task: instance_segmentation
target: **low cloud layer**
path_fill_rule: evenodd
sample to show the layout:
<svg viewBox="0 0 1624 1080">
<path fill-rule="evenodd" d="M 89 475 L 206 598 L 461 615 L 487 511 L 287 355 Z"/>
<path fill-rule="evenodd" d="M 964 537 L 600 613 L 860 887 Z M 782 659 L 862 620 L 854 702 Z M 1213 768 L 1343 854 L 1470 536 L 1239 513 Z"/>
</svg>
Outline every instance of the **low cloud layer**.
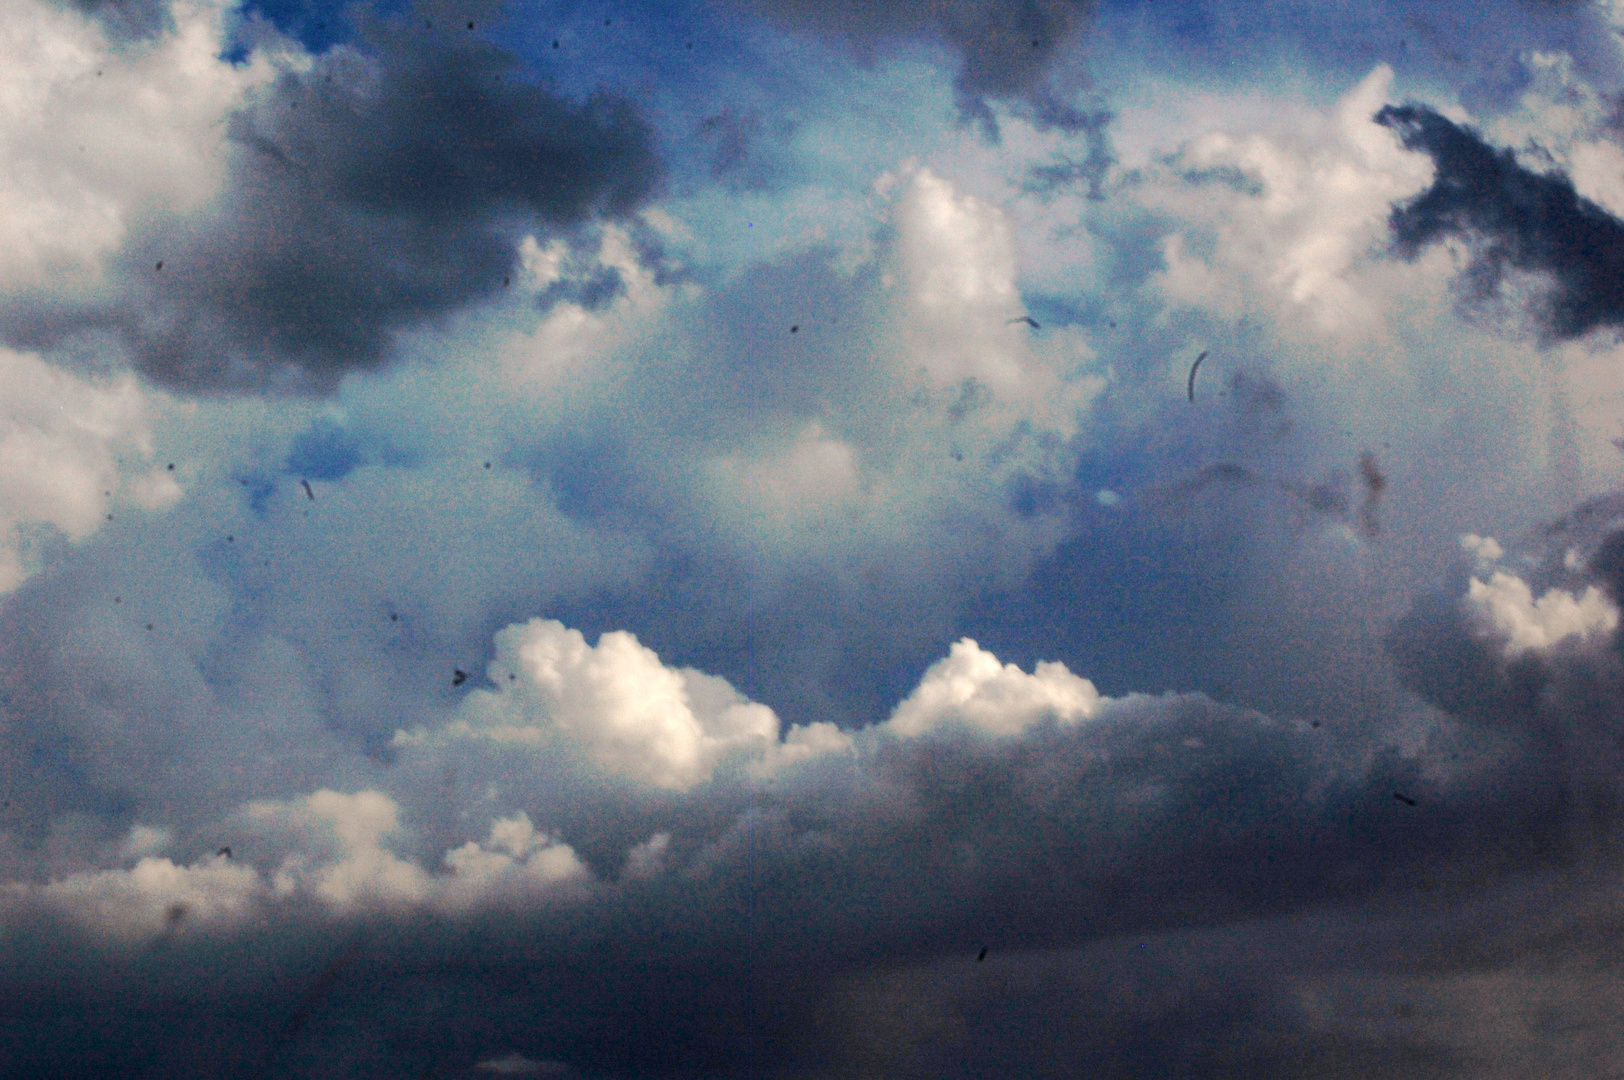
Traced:
<svg viewBox="0 0 1624 1080">
<path fill-rule="evenodd" d="M 631 1069 L 685 1076 L 694 1065 L 639 1049 L 643 1026 L 658 1023 L 721 1071 L 727 1016 L 743 992 L 758 1024 L 799 1026 L 834 1004 L 872 955 L 896 964 L 992 950 L 1073 949 L 1128 933 L 1166 934 L 1397 889 L 1412 875 L 1474 877 L 1508 854 L 1476 821 L 1508 806 L 1487 777 L 1423 778 L 1421 763 L 1381 755 L 1365 766 L 1339 765 L 1319 729 L 1225 707 L 1199 696 L 1104 698 L 1058 663 L 1026 673 L 961 640 L 886 721 L 854 733 L 791 731 L 781 741 L 776 718 L 711 676 L 670 670 L 625 634 L 589 645 L 558 624 L 537 622 L 503 631 L 489 691 L 467 698 L 449 724 L 397 740 L 399 756 L 376 788 L 247 802 L 217 821 L 144 820 L 125 845 L 130 868 L 88 870 L 13 890 L 5 919 L 12 965 L 33 965 L 31 939 L 44 932 L 107 965 L 91 984 L 43 973 L 37 989 L 64 1020 L 96 998 L 162 982 L 187 1001 L 211 987 L 221 1003 L 262 998 L 262 1025 L 228 1022 L 229 1036 L 268 1055 L 321 1053 L 349 1008 L 383 1019 L 347 991 L 310 1007 L 329 1014 L 281 1048 L 278 1018 L 303 1008 L 283 996 L 300 965 L 321 962 L 320 939 L 359 934 L 354 977 L 456 996 L 473 990 L 476 970 L 502 973 L 478 996 L 500 1006 L 485 1031 L 535 1060 L 563 1060 L 588 1075 Z M 677 793 L 670 770 L 646 763 L 693 760 L 676 745 L 685 721 L 731 698 L 757 720 L 730 767 Z M 471 1067 L 457 1021 L 397 1044 L 410 1028 L 385 1020 L 382 1068 Z M 167 1071 L 220 1060 L 222 1037 L 209 1036 L 150 1058 Z M 601 1010 L 641 1000 L 643 1017 L 616 1021 L 623 1037 L 602 1043 Z M 124 1051 L 97 1041 L 55 1060 L 129 1061 Z M 804 1067 L 795 1040 L 763 1051 L 774 1068 Z M 705 970 L 686 1005 L 671 995 L 670 978 Z M 457 954 L 469 919 L 478 919 L 480 962 Z M 1424 801 L 1426 821 L 1389 797 L 1398 786 Z M 231 972 L 228 957 L 246 948 L 268 961 Z M 136 853 L 169 842 L 193 850 L 207 836 L 203 854 Z M 225 1075 L 258 1075 L 264 1064 L 247 1060 Z M 534 1026 L 536 1007 L 552 1018 L 547 1037 Z M 841 1032 L 839 1054 L 858 1052 L 851 1032 Z"/>
</svg>

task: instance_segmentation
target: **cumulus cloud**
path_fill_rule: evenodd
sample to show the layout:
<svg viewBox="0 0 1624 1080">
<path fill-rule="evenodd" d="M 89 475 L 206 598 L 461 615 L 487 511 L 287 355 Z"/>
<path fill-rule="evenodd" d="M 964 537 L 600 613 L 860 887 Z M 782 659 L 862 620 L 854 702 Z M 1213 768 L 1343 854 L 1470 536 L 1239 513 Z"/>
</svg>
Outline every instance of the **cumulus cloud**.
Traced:
<svg viewBox="0 0 1624 1080">
<path fill-rule="evenodd" d="M 1216 129 L 1189 140 L 1167 164 L 1185 187 L 1148 190 L 1143 197 L 1152 206 L 1176 210 L 1189 224 L 1165 237 L 1162 290 L 1171 303 L 1202 307 L 1230 319 L 1271 300 L 1283 316 L 1301 309 L 1322 334 L 1380 334 L 1381 292 L 1364 281 L 1370 247 L 1382 237 L 1393 202 L 1423 187 L 1429 176 L 1425 160 L 1404 152 L 1371 118 L 1386 99 L 1394 76 L 1391 67 L 1379 64 L 1339 99 L 1333 114 L 1296 130 L 1238 133 Z M 1204 194 L 1198 201 L 1187 193 L 1192 187 Z M 1191 228 L 1210 221 L 1210 229 Z"/>
<path fill-rule="evenodd" d="M 1465 598 L 1466 607 L 1483 633 L 1504 639 L 1505 656 L 1513 658 L 1528 652 L 1549 649 L 1568 637 L 1579 637 L 1582 641 L 1611 634 L 1618 626 L 1618 611 L 1595 586 L 1588 586 L 1580 597 L 1561 589 L 1551 589 L 1535 600 L 1527 583 L 1514 575 L 1496 571 L 1487 583 L 1474 577 Z"/>
<path fill-rule="evenodd" d="M 915 736 L 947 722 L 957 721 L 996 735 L 1017 734 L 1039 718 L 1050 718 L 1065 725 L 1093 716 L 1102 700 L 1091 682 L 1070 673 L 1062 663 L 1039 663 L 1031 676 L 1012 664 L 1002 664 L 968 637 L 952 645 L 948 658 L 929 667 L 917 688 L 897 708 L 887 725 L 899 735 Z"/>
<path fill-rule="evenodd" d="M 213 976 L 223 948 L 276 956 L 344 926 L 367 932 L 327 965 L 363 965 L 389 985 L 428 963 L 436 993 L 456 996 L 482 981 L 517 1012 L 490 1014 L 478 1043 L 590 1073 L 635 1065 L 649 1024 L 719 1055 L 733 1042 L 701 1019 L 725 1007 L 739 978 L 775 1023 L 822 1022 L 875 951 L 925 965 L 992 937 L 996 948 L 1089 947 L 1124 932 L 1189 927 L 1357 897 L 1420 866 L 1495 864 L 1497 849 L 1470 824 L 1497 806 L 1496 780 L 1424 774 L 1421 762 L 1381 750 L 1363 761 L 1325 752 L 1314 729 L 1184 695 L 1106 699 L 1058 662 L 1026 672 L 964 639 L 928 670 L 889 718 L 849 732 L 818 724 L 779 735 L 776 717 L 712 675 L 668 667 L 628 634 L 605 634 L 596 646 L 554 621 L 534 620 L 499 631 L 489 690 L 474 691 L 445 723 L 397 739 L 395 764 L 375 774 L 380 787 L 251 800 L 210 827 L 233 832 L 233 851 L 181 863 L 147 854 L 133 869 L 92 869 L 9 890 L 13 927 L 61 919 L 122 958 L 103 980 L 227 978 L 234 1001 L 275 998 L 279 967 Z M 334 989 L 331 1000 L 297 1005 L 299 1038 L 332 1047 L 313 1012 L 364 1015 L 394 1032 L 412 1010 L 391 1019 Z M 644 1004 L 607 1050 L 593 1018 L 627 994 Z M 456 926 L 474 917 L 498 967 L 459 958 Z M 1430 828 L 1412 829 L 1387 795 L 1394 786 L 1429 799 Z M 740 896 L 775 926 L 769 953 L 735 919 Z M 805 1053 L 794 1039 L 774 1045 L 771 1059 L 789 1068 Z M 553 1020 L 544 1039 L 524 1019 L 542 999 Z M 456 1059 L 467 1045 L 434 1037 L 421 1046 Z M 450 791 L 455 797 L 451 842 L 436 808 Z M 741 771 L 720 768 L 732 751 L 758 767 Z M 173 1060 L 193 1060 L 215 1043 L 212 1035 Z M 71 1011 L 74 992 L 55 982 L 51 991 Z M 839 1028 L 839 1054 L 853 1052 L 852 1033 Z M 156 842 L 157 825 L 142 825 L 140 847 Z M 194 973 L 160 967 L 172 953 Z"/>
<path fill-rule="evenodd" d="M 537 619 L 497 634 L 497 655 L 489 672 L 497 690 L 474 692 L 457 722 L 442 733 L 401 733 L 395 741 L 404 747 L 451 739 L 485 740 L 522 747 L 567 746 L 607 772 L 661 787 L 684 789 L 709 778 L 720 759 L 735 749 L 760 749 L 778 737 L 778 720 L 768 707 L 748 701 L 724 680 L 692 669 L 674 670 L 664 666 L 656 654 L 623 630 L 603 635 L 596 646 L 588 645 L 582 634 L 554 620 Z"/>
<path fill-rule="evenodd" d="M 123 944 L 146 941 L 184 924 L 188 933 L 239 925 L 253 912 L 256 901 L 263 900 L 260 878 L 252 868 L 222 860 L 180 867 L 167 858 L 149 857 L 141 859 L 133 869 L 79 873 L 48 884 L 39 889 L 39 898 L 93 934 Z"/>
<path fill-rule="evenodd" d="M 100 264 L 111 279 L 99 303 L 24 303 L 9 320 L 13 337 L 49 345 L 91 331 L 114 335 L 148 376 L 174 388 L 198 391 L 262 388 L 330 391 L 346 371 L 376 368 L 389 357 L 392 335 L 499 292 L 516 267 L 518 243 L 528 229 L 569 227 L 596 215 L 619 215 L 635 208 L 658 186 L 661 170 L 648 125 L 627 100 L 608 93 L 573 102 L 527 79 L 512 56 L 476 35 L 438 36 L 410 18 L 371 21 L 362 40 L 309 57 L 292 47 L 255 55 L 248 74 L 222 76 L 207 123 L 208 201 L 193 208 L 146 205 L 140 220 L 116 227 L 101 244 Z M 194 48 L 209 41 L 207 25 L 183 33 Z M 191 67 L 236 69 L 211 55 Z M 114 201 L 108 213 L 132 213 Z"/>
<path fill-rule="evenodd" d="M 119 513 L 0 604 L 0 964 L 27 1010 L 0 1011 L 0 1059 L 21 1075 L 918 1075 L 1041 1075 L 1061 1060 L 1104 1075 L 1380 1073 L 1392 1063 L 1485 1076 L 1501 1050 L 1525 1072 L 1560 1043 L 1517 1010 L 1610 992 L 1606 977 L 1564 983 L 1529 958 L 1611 918 L 1606 889 L 1576 900 L 1546 870 L 1614 872 L 1599 839 L 1617 819 L 1617 610 L 1624 588 L 1618 505 L 1588 506 L 1530 545 L 1493 543 L 1540 512 L 1543 436 L 1524 401 L 1531 352 L 1452 318 L 1447 252 L 1383 259 L 1391 205 L 1426 187 L 1433 167 L 1370 119 L 1389 93 L 1382 69 L 1323 110 L 1255 82 L 1256 101 L 1203 98 L 1182 81 L 1143 90 L 1191 100 L 1199 122 L 1172 135 L 1126 93 L 1113 137 L 1152 146 L 1098 201 L 1060 184 L 1038 195 L 1024 181 L 1060 138 L 1036 112 L 1055 65 L 1010 94 L 961 76 L 987 103 L 1014 102 L 1001 151 L 953 129 L 929 49 L 869 78 L 941 120 L 907 165 L 834 124 L 855 176 L 790 191 L 749 181 L 755 134 L 790 127 L 764 98 L 748 99 L 697 153 L 724 168 L 730 198 L 642 208 L 648 174 L 587 177 L 550 212 L 505 134 L 487 137 L 405 92 L 450 63 L 491 75 L 478 35 L 434 9 L 437 38 L 388 22 L 317 58 L 268 37 L 223 91 L 216 172 L 82 257 L 86 282 L 59 310 L 120 310 L 121 264 L 161 258 L 195 294 L 140 309 L 260 350 L 234 376 L 177 368 L 187 389 L 339 386 L 325 405 L 231 394 L 164 411 L 151 426 L 165 457 L 127 467 L 133 493 L 175 452 L 188 493 L 163 515 Z M 324 280 L 380 283 L 385 294 L 335 291 L 377 335 L 311 308 L 309 352 L 246 277 L 240 313 L 150 241 L 178 219 L 194 252 L 246 221 L 245 176 L 291 221 L 372 246 L 336 270 L 317 239 L 286 242 Z M 539 47 L 568 86 L 617 71 L 614 49 L 669 50 L 685 65 L 652 100 L 693 93 L 728 48 L 675 21 L 626 31 L 584 14 Z M 498 87 L 439 80 L 522 134 L 538 99 L 590 146 L 632 131 L 528 78 Z M 134 322 L 64 336 L 65 404 L 117 384 L 117 339 L 156 349 Z M 948 35 L 940 6 L 877 11 L 867 39 Z M 417 148 L 442 182 L 410 192 L 360 162 Z M 1459 560 L 1389 640 L 1403 687 L 1375 646 L 1412 586 Z M 679 141 L 723 104 L 649 116 Z M 468 269 L 441 307 L 400 284 Z M 1174 514 L 1137 494 L 1191 476 Z M 1183 393 L 1190 358 L 1210 348 L 1196 402 Z M 253 233 L 255 266 L 281 266 L 267 234 Z M 124 45 L 131 57 L 174 40 L 167 29 Z"/>
<path fill-rule="evenodd" d="M 36 355 L 0 349 L 0 496 L 0 594 L 12 591 L 49 556 L 52 537 L 81 542 L 98 531 L 117 509 L 156 510 L 172 504 L 182 494 L 171 470 L 154 466 L 150 424 L 154 401 L 130 376 L 107 378 L 81 377 L 49 365 Z"/>
</svg>

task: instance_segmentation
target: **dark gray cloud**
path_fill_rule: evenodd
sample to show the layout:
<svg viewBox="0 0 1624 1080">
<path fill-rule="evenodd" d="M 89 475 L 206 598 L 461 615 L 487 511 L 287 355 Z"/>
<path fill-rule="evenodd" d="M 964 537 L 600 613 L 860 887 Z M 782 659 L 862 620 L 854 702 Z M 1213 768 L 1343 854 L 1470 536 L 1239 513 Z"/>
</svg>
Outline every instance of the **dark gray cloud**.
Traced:
<svg viewBox="0 0 1624 1080">
<path fill-rule="evenodd" d="M 1040 125 L 1072 132 L 1089 130 L 1095 115 L 1070 104 L 1050 79 L 1055 58 L 1087 24 L 1093 12 L 1092 0 L 917 0 L 905 4 L 870 0 L 793 0 L 787 3 L 760 4 L 750 0 L 750 5 L 772 19 L 867 49 L 889 40 L 912 38 L 935 39 L 957 52 L 961 65 L 954 84 L 962 117 L 980 125 L 988 138 L 997 139 L 999 129 L 988 100 L 1006 102 Z"/>
<path fill-rule="evenodd" d="M 1624 317 L 1624 223 L 1577 193 L 1570 179 L 1559 171 L 1543 174 L 1522 167 L 1511 150 L 1493 148 L 1471 129 L 1458 125 L 1424 105 L 1384 106 L 1375 121 L 1395 130 L 1407 148 L 1424 152 L 1434 159 L 1437 179 L 1425 192 L 1394 208 L 1390 223 L 1397 252 L 1413 260 L 1425 247 L 1451 236 L 1469 242 L 1473 254 L 1462 283 L 1469 298 L 1481 302 L 1497 298 L 1510 270 L 1545 275 L 1552 284 L 1533 312 L 1542 335 L 1557 339 L 1574 338 L 1596 328 L 1617 326 Z"/>
<path fill-rule="evenodd" d="M 1624 755 L 1624 735 L 1615 719 L 1624 711 L 1624 637 L 1616 625 L 1602 640 L 1576 631 L 1572 620 L 1560 625 L 1548 646 L 1517 651 L 1507 646 L 1508 636 L 1487 631 L 1467 598 L 1472 581 L 1494 583 L 1501 574 L 1524 583 L 1535 606 L 1523 608 L 1524 621 L 1542 620 L 1539 604 L 1548 597 L 1583 597 L 1593 589 L 1617 603 L 1624 548 L 1624 495 L 1613 493 L 1591 501 L 1509 549 L 1502 558 L 1469 571 L 1464 565 L 1448 583 L 1420 601 L 1389 635 L 1388 647 L 1408 687 L 1464 721 L 1508 738 L 1515 749 L 1527 798 L 1538 788 L 1551 792 L 1568 823 L 1564 841 L 1575 852 L 1589 850 L 1624 824 L 1624 791 L 1616 778 Z"/>
<path fill-rule="evenodd" d="M 1256 1011 L 1273 998 L 1255 959 L 1178 943 L 1203 928 L 1449 883 L 1456 890 L 1535 850 L 1550 828 L 1535 821 L 1509 841 L 1484 824 L 1508 821 L 1494 783 L 1441 788 L 1390 754 L 1366 769 L 1338 767 L 1321 731 L 1188 697 L 1121 701 L 1075 727 L 1041 721 L 1019 737 L 990 738 L 950 727 L 919 739 L 871 738 L 856 757 L 817 761 L 753 789 L 728 777 L 671 799 L 628 799 L 599 787 L 528 808 L 558 825 L 602 879 L 615 878 L 627 848 L 655 824 L 671 833 L 667 872 L 609 886 L 581 904 L 482 914 L 472 922 L 418 914 L 336 918 L 293 902 L 234 932 L 187 931 L 183 914 L 171 934 L 135 951 L 93 944 L 47 909 L 13 910 L 0 945 L 32 1004 L 0 1014 L 0 1040 L 18 1050 L 8 1061 L 70 1077 L 143 1066 L 164 1077 L 207 1066 L 220 1076 L 304 1075 L 322 1062 L 346 1075 L 455 1074 L 506 1053 L 567 1062 L 586 1076 L 821 1075 L 882 1053 L 905 1075 L 926 1075 L 954 1057 L 982 1062 L 988 1075 L 1021 1075 L 1032 1059 L 995 1060 L 1003 1037 L 974 1023 L 926 1024 L 917 1041 L 888 1041 L 886 993 L 919 985 L 918 1020 L 1017 1018 L 1052 1047 L 1057 1004 L 1036 1005 L 1043 986 L 1094 984 L 1095 976 L 1063 975 L 1042 952 L 1096 947 L 1103 968 L 1152 995 L 1092 1010 L 1068 1045 L 1089 1060 L 1121 1055 L 1145 1068 L 1273 1062 L 1264 1075 L 1287 1075 Z M 1157 1027 L 1182 1019 L 1213 1044 L 1168 1038 Z M 1389 797 L 1399 783 L 1425 801 L 1415 814 Z M 1168 981 L 1153 971 L 1189 964 L 1197 971 Z M 38 948 L 49 939 L 58 952 L 48 963 Z"/>
<path fill-rule="evenodd" d="M 287 69 L 230 120 L 230 171 L 216 207 L 199 218 L 160 224 L 126 246 L 124 272 L 128 292 L 114 309 L 14 319 L 14 337 L 49 339 L 89 323 L 117 328 L 142 371 L 167 387 L 209 392 L 266 386 L 325 392 L 347 371 L 374 368 L 388 359 L 392 331 L 424 323 L 500 290 L 515 268 L 517 239 L 527 230 L 574 225 L 597 215 L 627 215 L 656 189 L 663 174 L 648 125 L 628 100 L 604 93 L 575 103 L 525 79 L 513 57 L 474 34 L 401 21 L 370 23 L 359 47 L 339 46 L 317 57 L 308 70 Z"/>
</svg>

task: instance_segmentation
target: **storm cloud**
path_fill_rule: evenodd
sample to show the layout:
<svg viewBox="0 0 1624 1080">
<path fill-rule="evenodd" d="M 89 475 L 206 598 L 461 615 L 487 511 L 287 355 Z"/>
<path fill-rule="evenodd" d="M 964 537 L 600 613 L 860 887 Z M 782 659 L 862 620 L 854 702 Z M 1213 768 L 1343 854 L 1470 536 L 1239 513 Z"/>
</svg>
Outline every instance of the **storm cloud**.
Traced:
<svg viewBox="0 0 1624 1080">
<path fill-rule="evenodd" d="M 10 319 L 13 337 L 37 346 L 92 328 L 109 330 L 127 345 L 138 369 L 162 386 L 191 393 L 264 389 L 327 393 L 347 371 L 375 369 L 389 360 L 392 336 L 499 293 L 517 268 L 519 241 L 527 234 L 630 213 L 658 189 L 663 171 L 648 124 L 626 98 L 606 91 L 576 103 L 537 83 L 511 54 L 460 27 L 402 18 L 370 20 L 357 44 L 336 46 L 303 65 L 287 64 L 229 117 L 225 180 L 212 204 L 192 215 L 156 222 L 127 241 L 118 260 L 123 293 L 111 306 L 65 313 L 26 307 Z"/>
<path fill-rule="evenodd" d="M 1391 224 L 1395 249 L 1412 260 L 1426 247 L 1451 236 L 1468 243 L 1472 254 L 1462 282 L 1469 298 L 1479 301 L 1497 298 L 1511 270 L 1537 274 L 1549 281 L 1550 289 L 1535 300 L 1531 315 L 1542 334 L 1556 340 L 1575 338 L 1597 328 L 1617 326 L 1624 314 L 1624 222 L 1577 193 L 1571 180 L 1561 172 L 1535 173 L 1519 163 L 1511 149 L 1496 149 L 1470 128 L 1459 125 L 1424 105 L 1385 106 L 1376 116 L 1377 122 L 1395 130 L 1407 148 L 1427 153 L 1436 165 L 1436 179 L 1425 192 L 1394 207 Z"/>
</svg>

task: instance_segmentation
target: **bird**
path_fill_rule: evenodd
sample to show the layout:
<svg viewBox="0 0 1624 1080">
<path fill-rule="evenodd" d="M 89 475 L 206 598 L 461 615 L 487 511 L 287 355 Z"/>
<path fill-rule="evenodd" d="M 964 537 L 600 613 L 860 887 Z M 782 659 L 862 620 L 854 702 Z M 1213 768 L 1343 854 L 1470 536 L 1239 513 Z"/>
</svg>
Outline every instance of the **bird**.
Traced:
<svg viewBox="0 0 1624 1080">
<path fill-rule="evenodd" d="M 468 677 L 467 673 L 458 668 L 454 668 L 453 686 L 459 686 L 463 684 Z"/>
<path fill-rule="evenodd" d="M 1188 378 L 1188 400 L 1193 403 L 1194 397 L 1193 391 L 1197 370 L 1202 362 L 1208 354 L 1208 350 L 1203 350 L 1197 357 L 1191 367 Z"/>
<path fill-rule="evenodd" d="M 1035 330 L 1041 329 L 1041 325 L 1029 315 L 1022 316 L 1013 318 L 1006 320 L 1006 325 L 1010 325 L 1018 323 L 1025 323 Z"/>
<path fill-rule="evenodd" d="M 217 853 L 217 857 L 222 856 L 228 859 L 232 859 L 232 849 L 228 846 L 222 846 Z"/>
<path fill-rule="evenodd" d="M 1393 798 L 1409 806 L 1416 806 L 1417 802 L 1415 799 L 1408 797 L 1397 792 L 1393 792 Z"/>
<path fill-rule="evenodd" d="M 301 483 L 310 501 L 314 501 L 314 493 L 308 480 L 302 479 Z"/>
<path fill-rule="evenodd" d="M 980 948 L 977 958 L 977 962 L 981 962 L 986 959 L 988 952 L 988 948 L 984 946 Z"/>
</svg>

